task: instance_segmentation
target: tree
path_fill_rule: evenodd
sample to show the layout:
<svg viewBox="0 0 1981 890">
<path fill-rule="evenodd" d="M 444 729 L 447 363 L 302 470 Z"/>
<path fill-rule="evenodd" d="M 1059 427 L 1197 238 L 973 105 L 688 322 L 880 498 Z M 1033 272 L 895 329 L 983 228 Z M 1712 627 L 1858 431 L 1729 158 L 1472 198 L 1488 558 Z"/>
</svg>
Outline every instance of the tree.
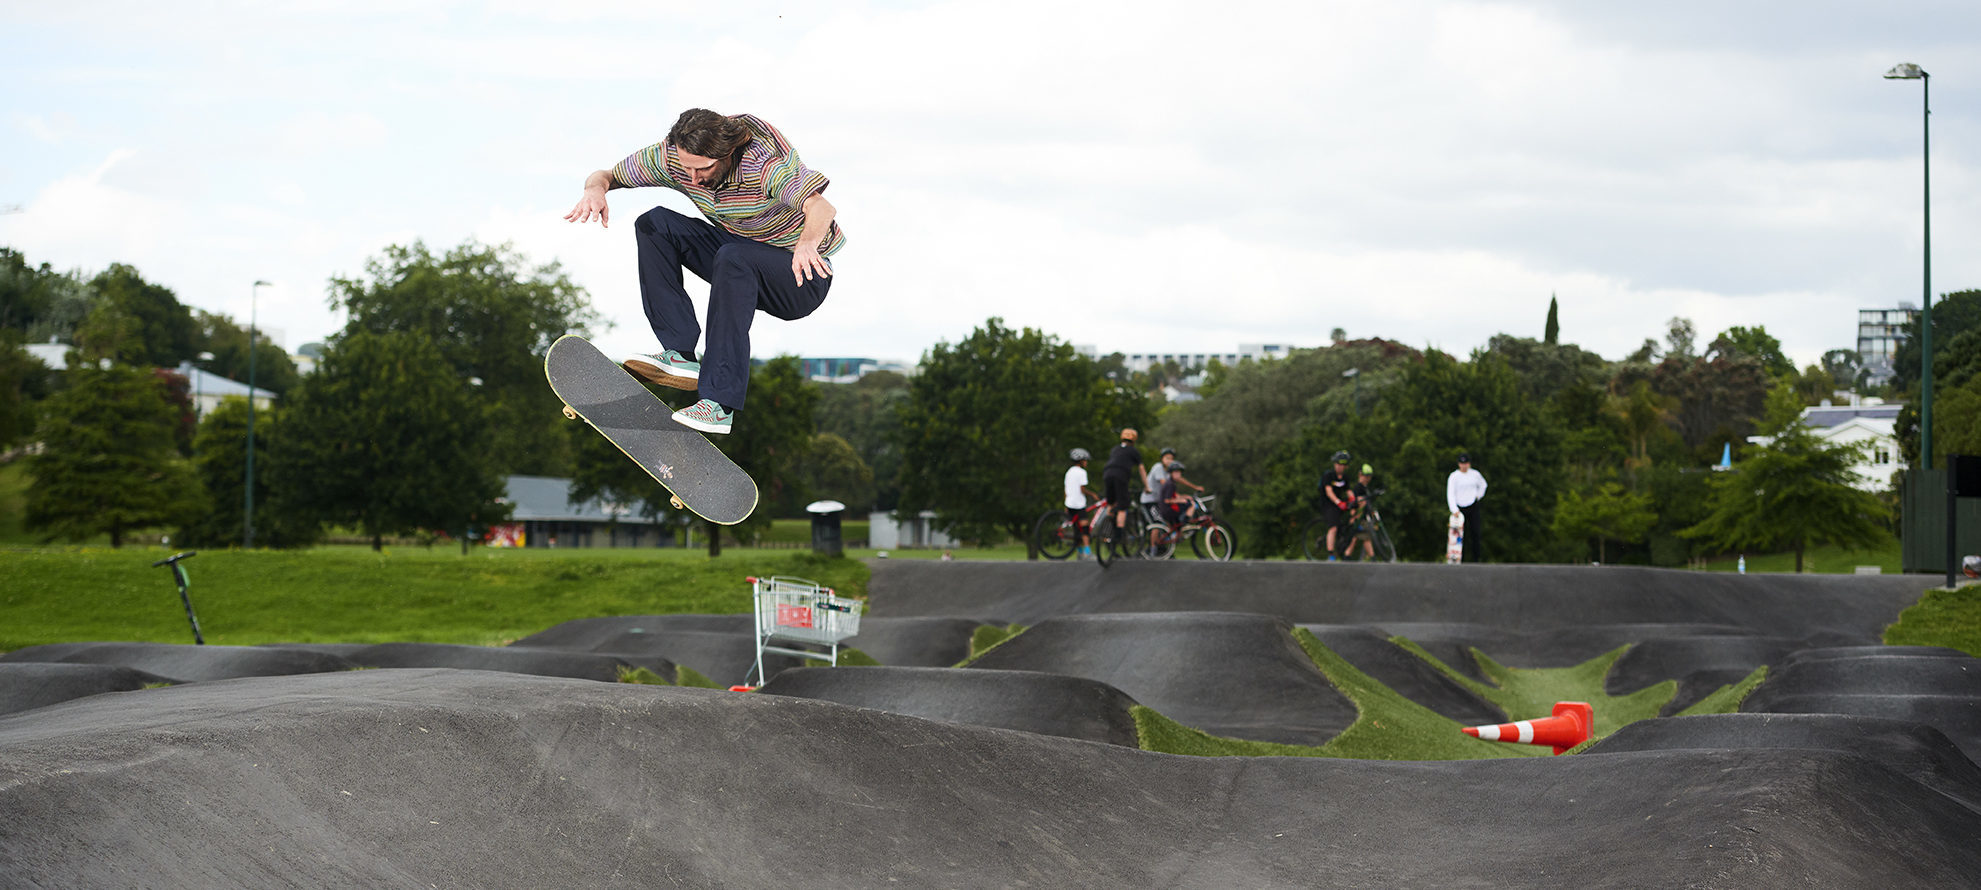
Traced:
<svg viewBox="0 0 1981 890">
<path fill-rule="evenodd" d="M 1555 295 L 1551 294 L 1550 302 L 1545 324 L 1543 342 L 1549 346 L 1558 345 L 1559 333 L 1560 328 L 1558 318 L 1558 303 Z"/>
<path fill-rule="evenodd" d="M 1696 337 L 1696 327 L 1690 319 L 1679 317 L 1674 317 L 1668 321 L 1666 340 L 1668 348 L 1665 354 L 1669 357 L 1688 358 L 1692 356 Z"/>
<path fill-rule="evenodd" d="M 1538 402 L 1552 399 L 1561 389 L 1580 384 L 1599 384 L 1606 379 L 1607 363 L 1598 355 L 1571 344 L 1562 346 L 1498 333 L 1489 339 L 1487 349 L 1503 358 L 1516 374 L 1529 398 Z"/>
<path fill-rule="evenodd" d="M 1756 359 L 1770 376 L 1779 377 L 1793 376 L 1796 372 L 1793 362 L 1784 355 L 1779 341 L 1767 333 L 1764 326 L 1747 327 L 1735 326 L 1719 334 L 1709 346 L 1709 355 L 1746 356 Z"/>
<path fill-rule="evenodd" d="M 1717 452 L 1722 442 L 1745 440 L 1762 414 L 1770 381 L 1759 360 L 1749 356 L 1718 354 L 1707 358 L 1673 353 L 1652 369 L 1649 380 L 1654 391 L 1677 401 L 1669 419 L 1689 449 Z"/>
<path fill-rule="evenodd" d="M 1649 496 L 1632 492 L 1619 483 L 1605 482 L 1591 489 L 1561 491 L 1558 495 L 1552 526 L 1555 534 L 1566 539 L 1585 541 L 1593 538 L 1597 546 L 1597 562 L 1607 563 L 1606 542 L 1635 543 L 1641 541 L 1658 520 Z"/>
<path fill-rule="evenodd" d="M 1851 466 L 1858 458 L 1858 447 L 1823 443 L 1798 424 L 1790 424 L 1767 445 L 1743 457 L 1731 472 L 1714 474 L 1709 497 L 1709 514 L 1700 522 L 1680 533 L 1724 552 L 1793 548 L 1797 573 L 1803 571 L 1805 551 L 1811 543 L 1861 547 L 1887 534 L 1878 519 L 1886 512 L 1875 497 L 1856 488 Z"/>
<path fill-rule="evenodd" d="M 1939 369 L 1942 354 L 1960 333 L 1981 328 L 1981 290 L 1966 290 L 1943 295 L 1932 307 L 1935 378 L 1935 386 L 1939 385 Z M 1910 397 L 1916 402 L 1922 362 L 1920 348 L 1924 312 L 1921 319 L 1914 322 L 1905 338 L 1900 341 L 1893 358 L 1894 370 L 1891 384 L 1895 391 L 1915 393 Z"/>
<path fill-rule="evenodd" d="M 1419 363 L 1406 364 L 1365 416 L 1304 425 L 1266 461 L 1266 479 L 1237 505 L 1238 536 L 1251 556 L 1282 554 L 1294 545 L 1298 527 L 1317 512 L 1317 481 L 1334 449 L 1344 449 L 1375 468 L 1375 487 L 1384 488 L 1383 513 L 1402 556 L 1426 561 L 1441 555 L 1449 513 L 1444 498 L 1446 480 L 1458 452 L 1468 451 L 1490 482 L 1484 538 L 1489 556 L 1496 561 L 1546 561 L 1561 554 L 1549 523 L 1560 483 L 1561 437 L 1548 414 L 1525 396 L 1516 377 L 1501 356 L 1481 350 L 1467 363 L 1433 351 Z"/>
<path fill-rule="evenodd" d="M 35 403 L 47 397 L 52 387 L 51 373 L 47 366 L 21 348 L 21 336 L 17 330 L 0 328 L 0 451 L 26 439 L 33 430 L 35 421 Z"/>
<path fill-rule="evenodd" d="M 1078 354 L 1073 347 L 1034 329 L 1011 330 L 994 317 L 958 344 L 939 343 L 924 357 L 901 410 L 899 434 L 903 458 L 901 510 L 934 509 L 937 528 L 963 539 L 1026 538 L 1036 517 L 1056 501 L 1069 450 L 1077 446 L 1103 452 L 1122 427 L 1147 428 L 1152 417 L 1142 395 L 1105 378 L 1094 361 Z"/>
<path fill-rule="evenodd" d="M 108 358 L 124 364 L 172 367 L 197 355 L 198 331 L 190 311 L 178 301 L 172 290 L 145 280 L 135 268 L 115 262 L 88 283 L 97 296 L 94 307 L 76 331 L 77 345 L 87 359 Z"/>
<path fill-rule="evenodd" d="M 862 462 L 871 468 L 873 486 L 872 509 L 893 511 L 899 500 L 902 459 L 898 440 L 899 408 L 908 398 L 908 377 L 892 371 L 873 371 L 850 384 L 823 384 L 818 386 L 819 400 L 814 413 L 818 433 L 834 434 L 847 442 Z"/>
<path fill-rule="evenodd" d="M 30 266 L 23 254 L 0 246 L 0 328 L 19 331 L 24 342 L 37 343 L 69 339 L 77 326 L 93 307 L 95 296 L 75 273 L 57 273 L 45 262 L 38 267 Z"/>
<path fill-rule="evenodd" d="M 1847 349 L 1834 349 L 1825 352 L 1821 358 L 1821 366 L 1831 376 L 1834 387 L 1841 389 L 1855 389 L 1858 385 L 1860 372 L 1862 369 L 1861 358 L 1856 351 Z"/>
<path fill-rule="evenodd" d="M 283 492 L 291 510 L 312 512 L 323 521 L 357 527 L 381 550 L 384 536 L 428 530 L 457 530 L 473 522 L 492 523 L 507 513 L 496 501 L 504 492 L 503 477 L 485 446 L 490 434 L 488 413 L 466 379 L 460 378 L 433 339 L 418 331 L 373 332 L 347 329 L 330 347 L 316 373 L 299 386 L 288 407 L 279 448 L 270 453 L 272 484 Z"/>
<path fill-rule="evenodd" d="M 83 541 L 97 534 L 107 534 L 114 549 L 135 529 L 179 524 L 204 509 L 203 497 L 187 463 L 178 455 L 173 438 L 174 411 L 167 401 L 162 381 L 149 371 L 123 366 L 100 369 L 87 366 L 68 371 L 69 387 L 46 401 L 38 432 L 44 451 L 30 459 L 28 470 L 33 479 L 26 502 L 26 525 L 42 533 L 43 540 Z"/>
<path fill-rule="evenodd" d="M 1303 425 L 1316 424 L 1325 429 L 1337 429 L 1361 413 L 1353 401 L 1359 393 L 1364 410 L 1375 402 L 1421 354 L 1400 344 L 1374 339 L 1345 342 L 1325 349 L 1298 350 L 1280 360 L 1244 361 L 1228 367 L 1214 362 L 1198 392 L 1202 399 L 1165 409 L 1155 430 L 1143 440 L 1150 445 L 1174 447 L 1189 466 L 1188 478 L 1217 492 L 1232 521 L 1256 488 L 1271 477 L 1268 464 L 1279 449 L 1299 436 Z M 1314 443 L 1324 457 L 1342 446 Z M 1241 527 L 1237 538 L 1251 551 L 1253 541 Z M 1352 367 L 1359 372 L 1353 381 L 1341 375 Z"/>
<path fill-rule="evenodd" d="M 243 542 L 246 487 L 246 454 L 248 407 L 246 399 L 236 397 L 225 400 L 201 419 L 194 439 L 192 465 L 211 506 L 181 529 L 178 536 L 185 545 L 202 547 L 237 546 Z M 279 403 L 274 410 L 257 410 L 255 437 L 255 544 L 284 549 L 311 545 L 321 536 L 321 525 L 314 514 L 296 503 L 296 498 L 275 483 L 277 474 L 271 470 L 277 456 L 286 451 L 287 409 Z"/>
<path fill-rule="evenodd" d="M 1936 346 L 1934 417 L 1934 466 L 1945 467 L 1948 454 L 1981 454 L 1981 327 L 1961 332 L 1942 348 Z M 1901 459 L 1909 465 L 1917 465 L 1919 454 L 1919 405 L 1916 397 L 1902 406 L 1895 423 Z"/>
<path fill-rule="evenodd" d="M 561 405 L 544 382 L 541 357 L 556 338 L 566 333 L 585 332 L 600 321 L 583 292 L 555 263 L 534 267 L 507 245 L 491 247 L 470 241 L 437 257 L 422 243 L 388 247 L 381 256 L 368 260 L 364 277 L 332 279 L 330 304 L 350 312 L 349 330 L 377 333 L 420 331 L 433 337 L 454 379 L 480 379 L 480 397 L 491 409 L 492 430 L 482 445 L 501 472 L 564 476 L 569 470 L 568 440 L 559 427 Z"/>
<path fill-rule="evenodd" d="M 818 433 L 814 437 L 807 457 L 800 468 L 798 481 L 805 498 L 828 498 L 840 501 L 846 505 L 848 515 L 861 516 L 871 511 L 875 488 L 873 471 L 846 440 L 832 433 Z"/>
</svg>

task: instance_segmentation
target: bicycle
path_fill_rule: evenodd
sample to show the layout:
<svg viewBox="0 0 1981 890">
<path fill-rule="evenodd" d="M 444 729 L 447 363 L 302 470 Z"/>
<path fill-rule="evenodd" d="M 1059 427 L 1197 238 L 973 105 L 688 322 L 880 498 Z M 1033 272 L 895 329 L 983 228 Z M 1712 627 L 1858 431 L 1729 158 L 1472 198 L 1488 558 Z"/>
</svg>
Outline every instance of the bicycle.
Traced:
<svg viewBox="0 0 1981 890">
<path fill-rule="evenodd" d="M 1073 555 L 1079 549 L 1082 529 L 1092 529 L 1097 515 L 1104 515 L 1105 501 L 1097 501 L 1082 509 L 1078 520 L 1068 517 L 1064 508 L 1048 511 L 1036 521 L 1033 535 L 1036 548 L 1041 555 L 1050 560 L 1063 560 Z"/>
<path fill-rule="evenodd" d="M 1146 533 L 1140 556 L 1151 559 L 1166 559 L 1172 556 L 1183 538 L 1189 538 L 1194 553 L 1200 560 L 1229 561 L 1235 554 L 1235 535 L 1229 527 L 1217 521 L 1211 511 L 1215 494 L 1191 498 L 1196 506 L 1195 514 L 1174 525 L 1165 520 L 1150 525 Z"/>
<path fill-rule="evenodd" d="M 1357 543 L 1366 540 L 1370 543 L 1373 554 L 1369 559 L 1376 562 L 1393 563 L 1397 561 L 1395 548 L 1376 502 L 1385 491 L 1379 489 L 1370 492 L 1365 504 L 1359 509 L 1350 523 L 1340 527 L 1348 530 L 1346 543 L 1338 540 L 1342 535 L 1337 535 L 1338 543 L 1347 553 L 1352 554 Z M 1326 544 L 1330 521 L 1324 517 L 1310 521 L 1302 532 L 1303 555 L 1310 560 L 1324 560 L 1330 555 Z"/>
</svg>

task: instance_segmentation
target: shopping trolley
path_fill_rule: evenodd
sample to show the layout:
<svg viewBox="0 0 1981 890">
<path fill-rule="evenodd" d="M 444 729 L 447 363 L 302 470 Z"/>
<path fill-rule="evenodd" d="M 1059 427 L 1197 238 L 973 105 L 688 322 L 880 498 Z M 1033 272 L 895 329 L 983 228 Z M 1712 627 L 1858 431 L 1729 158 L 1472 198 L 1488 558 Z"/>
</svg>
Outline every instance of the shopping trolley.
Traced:
<svg viewBox="0 0 1981 890">
<path fill-rule="evenodd" d="M 772 652 L 836 664 L 841 641 L 858 633 L 861 601 L 834 596 L 833 591 L 809 580 L 790 577 L 752 578 L 755 615 L 756 664 L 748 686 L 760 686 L 766 679 L 763 655 Z M 825 647 L 824 651 L 811 648 L 798 648 L 796 644 Z"/>
</svg>

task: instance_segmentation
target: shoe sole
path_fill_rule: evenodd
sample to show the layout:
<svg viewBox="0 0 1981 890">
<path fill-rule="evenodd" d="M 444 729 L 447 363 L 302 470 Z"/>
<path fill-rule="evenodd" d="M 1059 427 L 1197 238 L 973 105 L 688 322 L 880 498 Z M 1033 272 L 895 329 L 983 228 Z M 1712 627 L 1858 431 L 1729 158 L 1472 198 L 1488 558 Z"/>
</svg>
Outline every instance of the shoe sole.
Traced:
<svg viewBox="0 0 1981 890">
<path fill-rule="evenodd" d="M 655 384 L 672 388 L 690 391 L 698 390 L 698 379 L 672 373 L 653 364 L 632 360 L 622 362 L 622 367 L 632 374 Z"/>
<path fill-rule="evenodd" d="M 671 418 L 682 425 L 707 434 L 728 434 L 731 430 L 731 424 L 716 424 L 703 421 L 687 416 L 682 412 L 676 411 Z"/>
</svg>

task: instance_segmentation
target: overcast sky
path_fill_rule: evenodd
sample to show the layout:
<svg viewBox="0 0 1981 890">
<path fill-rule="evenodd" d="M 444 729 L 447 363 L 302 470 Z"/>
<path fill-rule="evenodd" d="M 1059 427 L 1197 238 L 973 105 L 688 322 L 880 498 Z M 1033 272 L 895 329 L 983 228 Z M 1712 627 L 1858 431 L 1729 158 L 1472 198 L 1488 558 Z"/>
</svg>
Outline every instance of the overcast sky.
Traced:
<svg viewBox="0 0 1981 890">
<path fill-rule="evenodd" d="M 585 175 L 655 141 L 687 106 L 758 114 L 779 127 L 829 187 L 848 237 L 830 299 L 811 319 L 790 323 L 758 315 L 754 352 L 915 360 L 937 341 L 957 341 L 992 315 L 1105 351 L 1229 351 L 1241 343 L 1325 344 L 1332 328 L 1465 354 L 1497 332 L 1540 337 L 1550 294 L 1560 297 L 1563 338 L 1616 359 L 1685 315 L 1705 340 L 1730 325 L 1765 326 L 1801 364 L 1854 343 L 1856 310 L 1921 299 L 1921 83 L 1880 78 L 1894 63 L 1917 62 L 1932 74 L 1933 291 L 1980 288 L 1981 4 L 1946 2 L 1224 2 L 555 2 L 50 3 L 0 0 L 0 207 L 0 243 L 64 270 L 130 263 L 190 305 L 247 319 L 252 281 L 265 278 L 258 315 L 292 349 L 342 327 L 325 300 L 327 278 L 355 275 L 387 245 L 423 240 L 438 253 L 469 239 L 510 244 L 536 263 L 559 261 L 615 327 L 600 337 L 610 349 L 651 345 L 636 289 L 632 220 L 657 203 L 693 213 L 684 196 L 659 189 L 613 191 L 610 229 L 564 223 Z"/>
</svg>

